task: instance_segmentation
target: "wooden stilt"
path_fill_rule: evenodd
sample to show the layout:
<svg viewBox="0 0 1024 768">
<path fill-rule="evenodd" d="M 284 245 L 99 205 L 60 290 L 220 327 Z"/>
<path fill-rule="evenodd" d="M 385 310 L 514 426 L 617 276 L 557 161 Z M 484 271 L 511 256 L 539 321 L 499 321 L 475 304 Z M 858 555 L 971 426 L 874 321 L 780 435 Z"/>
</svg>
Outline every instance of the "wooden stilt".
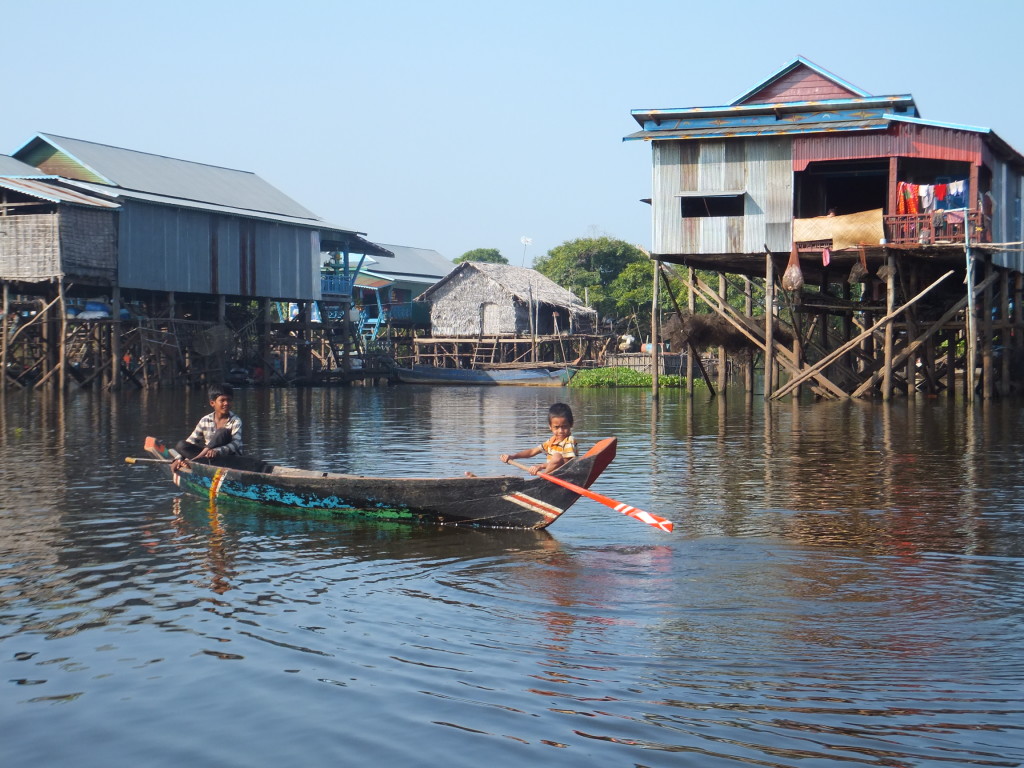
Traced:
<svg viewBox="0 0 1024 768">
<path fill-rule="evenodd" d="M 687 350 L 686 365 L 686 392 L 688 396 L 692 396 L 694 392 L 694 368 L 696 351 L 693 345 Z M 694 276 L 695 273 L 693 267 L 687 267 L 687 305 L 688 311 L 691 316 L 695 313 Z"/>
<path fill-rule="evenodd" d="M 7 389 L 8 356 L 9 316 L 10 307 L 9 294 L 9 284 L 4 280 L 2 290 L 2 343 L 0 343 L 0 391 Z"/>
<path fill-rule="evenodd" d="M 744 361 L 744 390 L 747 396 L 752 395 L 754 388 L 754 366 L 753 350 L 751 349 L 746 353 Z M 753 317 L 753 285 L 750 277 L 744 277 L 744 314 L 748 321 Z"/>
<path fill-rule="evenodd" d="M 993 291 L 990 283 L 985 289 L 982 295 L 981 343 L 982 381 L 982 399 L 990 400 L 994 393 L 993 338 L 993 323 L 992 319 L 993 303 Z M 991 257 L 984 256 L 984 273 L 986 278 L 992 275 L 994 268 L 991 262 Z"/>
<path fill-rule="evenodd" d="M 727 386 L 728 370 L 728 360 L 726 350 L 724 346 L 720 346 L 718 352 L 718 391 L 724 395 Z M 724 273 L 719 273 L 719 278 L 718 295 L 724 305 L 726 303 L 727 295 L 727 285 L 726 278 Z"/>
<path fill-rule="evenodd" d="M 1000 276 L 999 311 L 999 335 L 1002 352 L 1000 363 L 1000 379 L 999 394 L 1004 397 L 1010 393 L 1010 361 L 1012 349 L 1009 339 L 1011 326 L 1010 313 L 1010 287 L 1009 270 L 1000 268 L 999 272 Z"/>
<path fill-rule="evenodd" d="M 893 325 L 891 321 L 886 324 L 884 331 L 884 351 L 882 395 L 884 401 L 890 400 L 892 396 L 893 380 Z M 889 269 L 886 281 L 886 309 L 887 315 L 891 315 L 895 306 L 895 259 L 890 253 L 885 261 Z"/>
<path fill-rule="evenodd" d="M 661 277 L 660 262 L 654 260 L 652 274 L 653 278 L 652 295 L 651 344 L 652 398 L 657 401 L 659 394 L 659 384 L 660 374 L 659 366 L 660 362 L 659 351 L 660 331 L 659 314 L 659 300 Z"/>
<path fill-rule="evenodd" d="M 119 390 L 121 382 L 122 350 L 121 344 L 122 326 L 120 316 L 121 300 L 119 287 L 114 286 L 112 290 L 112 322 L 110 328 L 110 336 L 109 345 L 111 358 L 108 388 L 114 391 Z"/>
<path fill-rule="evenodd" d="M 774 304 L 775 300 L 774 267 L 772 256 L 766 245 L 765 308 L 765 350 L 763 390 L 765 399 L 771 398 L 774 388 L 775 348 L 774 337 Z"/>
</svg>

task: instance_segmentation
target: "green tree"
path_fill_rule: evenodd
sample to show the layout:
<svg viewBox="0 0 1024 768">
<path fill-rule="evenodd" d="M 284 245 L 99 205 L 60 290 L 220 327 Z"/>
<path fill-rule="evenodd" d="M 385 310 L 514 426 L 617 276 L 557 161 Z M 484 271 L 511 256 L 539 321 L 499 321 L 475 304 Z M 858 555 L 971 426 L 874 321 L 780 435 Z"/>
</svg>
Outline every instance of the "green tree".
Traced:
<svg viewBox="0 0 1024 768">
<path fill-rule="evenodd" d="M 472 261 L 502 264 L 509 264 L 508 259 L 502 255 L 498 249 L 492 248 L 477 248 L 466 252 L 452 261 L 457 264 L 467 261 Z"/>
<path fill-rule="evenodd" d="M 633 263 L 647 268 L 649 286 L 651 265 L 647 257 L 641 249 L 624 241 L 605 236 L 566 241 L 535 261 L 534 267 L 550 279 L 584 299 L 603 317 L 616 317 L 619 311 L 617 293 L 633 285 L 633 274 L 639 267 L 630 270 L 629 286 L 624 284 L 614 287 L 615 280 Z M 648 305 L 650 294 L 648 288 Z"/>
</svg>

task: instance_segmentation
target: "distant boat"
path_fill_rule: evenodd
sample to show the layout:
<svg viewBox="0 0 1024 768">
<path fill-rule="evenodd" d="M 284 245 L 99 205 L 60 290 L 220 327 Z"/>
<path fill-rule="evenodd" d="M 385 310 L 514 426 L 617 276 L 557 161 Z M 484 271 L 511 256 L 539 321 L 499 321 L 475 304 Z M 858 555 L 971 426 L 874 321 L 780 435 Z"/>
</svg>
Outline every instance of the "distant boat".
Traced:
<svg viewBox="0 0 1024 768">
<path fill-rule="evenodd" d="M 551 370 L 543 367 L 476 369 L 443 368 L 423 365 L 415 365 L 410 368 L 397 368 L 392 371 L 394 376 L 399 382 L 417 384 L 495 385 L 558 386 L 565 386 L 575 371 L 571 368 L 563 368 Z"/>
</svg>

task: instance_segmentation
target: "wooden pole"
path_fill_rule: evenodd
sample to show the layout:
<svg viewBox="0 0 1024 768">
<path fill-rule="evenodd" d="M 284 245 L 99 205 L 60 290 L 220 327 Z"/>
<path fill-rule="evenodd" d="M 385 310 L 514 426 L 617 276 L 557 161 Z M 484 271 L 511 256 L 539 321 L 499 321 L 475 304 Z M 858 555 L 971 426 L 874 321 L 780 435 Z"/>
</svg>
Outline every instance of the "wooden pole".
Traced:
<svg viewBox="0 0 1024 768">
<path fill-rule="evenodd" d="M 984 289 L 982 304 L 982 398 L 988 400 L 992 398 L 994 393 L 993 370 L 993 324 L 992 320 L 993 302 L 993 293 L 990 285 Z M 990 257 L 985 256 L 984 261 L 986 278 L 995 272 Z"/>
<path fill-rule="evenodd" d="M 754 387 L 753 350 L 751 349 L 746 352 L 746 358 L 744 362 L 744 390 L 747 396 L 752 395 Z M 744 277 L 744 314 L 748 321 L 753 317 L 752 282 L 749 277 Z"/>
<path fill-rule="evenodd" d="M 659 395 L 660 364 L 659 353 L 660 326 L 659 319 L 659 291 L 661 280 L 660 276 L 661 272 L 659 261 L 654 261 L 652 273 L 653 277 L 652 296 L 651 339 L 652 398 L 657 402 Z"/>
<path fill-rule="evenodd" d="M 775 348 L 774 343 L 774 303 L 775 299 L 774 280 L 774 266 L 771 252 L 766 248 L 765 307 L 765 342 L 764 379 L 763 386 L 765 399 L 770 399 L 774 389 Z"/>
<path fill-rule="evenodd" d="M 110 328 L 110 348 L 111 356 L 109 389 L 113 391 L 120 389 L 120 369 L 122 362 L 121 340 L 122 328 L 120 318 L 121 303 L 119 286 L 114 286 L 112 290 L 112 299 L 111 303 L 112 321 Z"/>
<path fill-rule="evenodd" d="M 693 377 L 695 357 L 697 353 L 694 345 L 690 344 L 687 352 L 686 369 L 686 392 L 688 396 L 692 396 L 694 392 L 694 384 Z M 687 305 L 689 314 L 691 318 L 695 311 L 694 277 L 695 271 L 693 267 L 687 267 Z M 681 312 L 680 319 L 682 319 Z"/>
<path fill-rule="evenodd" d="M 892 398 L 893 383 L 893 323 L 889 322 L 885 325 L 884 336 L 882 397 L 884 402 Z M 888 253 L 886 261 L 888 268 L 886 283 L 886 315 L 892 315 L 895 305 L 895 257 Z"/>
<path fill-rule="evenodd" d="M 693 388 L 691 382 L 693 371 L 693 365 L 696 364 L 709 390 L 712 397 L 716 397 L 716 391 L 704 366 L 700 359 L 698 350 L 689 338 L 687 342 L 689 349 L 687 355 L 687 369 L 688 394 L 693 394 Z M 677 314 L 682 318 L 682 313 L 668 278 L 668 273 L 664 266 L 659 262 L 666 289 Z M 690 302 L 694 301 L 694 289 L 691 273 L 690 294 Z"/>
<path fill-rule="evenodd" d="M 4 280 L 2 295 L 2 345 L 0 345 L 0 391 L 7 389 L 7 369 L 8 347 L 9 321 L 9 284 Z"/>
<path fill-rule="evenodd" d="M 724 346 L 719 346 L 718 357 L 718 390 L 724 394 L 727 384 L 727 368 L 728 364 L 726 351 Z M 726 304 L 727 292 L 727 287 L 726 278 L 724 273 L 719 273 L 719 284 L 718 291 L 722 304 Z"/>
<path fill-rule="evenodd" d="M 999 302 L 1000 336 L 1002 350 L 1000 370 L 1000 395 L 1006 397 L 1010 392 L 1010 362 L 1012 347 L 1010 343 L 1011 323 L 1010 294 L 1010 287 L 1009 270 L 1000 268 L 1000 295 Z"/>
</svg>

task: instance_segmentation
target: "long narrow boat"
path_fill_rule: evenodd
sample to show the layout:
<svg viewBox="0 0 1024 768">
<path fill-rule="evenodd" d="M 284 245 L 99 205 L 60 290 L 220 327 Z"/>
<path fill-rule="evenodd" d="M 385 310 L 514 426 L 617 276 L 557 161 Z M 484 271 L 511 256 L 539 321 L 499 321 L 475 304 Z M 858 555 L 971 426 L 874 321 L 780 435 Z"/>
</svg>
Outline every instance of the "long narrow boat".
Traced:
<svg viewBox="0 0 1024 768">
<path fill-rule="evenodd" d="M 195 461 L 178 471 L 172 471 L 169 462 L 177 455 L 156 438 L 148 437 L 144 446 L 179 488 L 212 501 L 252 503 L 279 508 L 292 514 L 336 517 L 354 515 L 373 518 L 450 525 L 472 525 L 486 527 L 543 529 L 550 525 L 580 497 L 575 492 L 536 476 L 512 476 L 429 478 L 380 477 L 321 472 L 274 465 L 247 457 L 233 457 L 231 467 L 212 465 Z M 616 438 L 605 438 L 580 457 L 560 467 L 552 474 L 585 489 L 591 485 L 613 459 L 616 451 Z"/>
<path fill-rule="evenodd" d="M 401 383 L 423 384 L 554 386 L 564 386 L 572 376 L 572 369 L 550 369 L 542 367 L 520 368 L 462 369 L 437 367 L 422 365 L 415 365 L 409 368 L 395 368 L 392 375 Z"/>
</svg>

